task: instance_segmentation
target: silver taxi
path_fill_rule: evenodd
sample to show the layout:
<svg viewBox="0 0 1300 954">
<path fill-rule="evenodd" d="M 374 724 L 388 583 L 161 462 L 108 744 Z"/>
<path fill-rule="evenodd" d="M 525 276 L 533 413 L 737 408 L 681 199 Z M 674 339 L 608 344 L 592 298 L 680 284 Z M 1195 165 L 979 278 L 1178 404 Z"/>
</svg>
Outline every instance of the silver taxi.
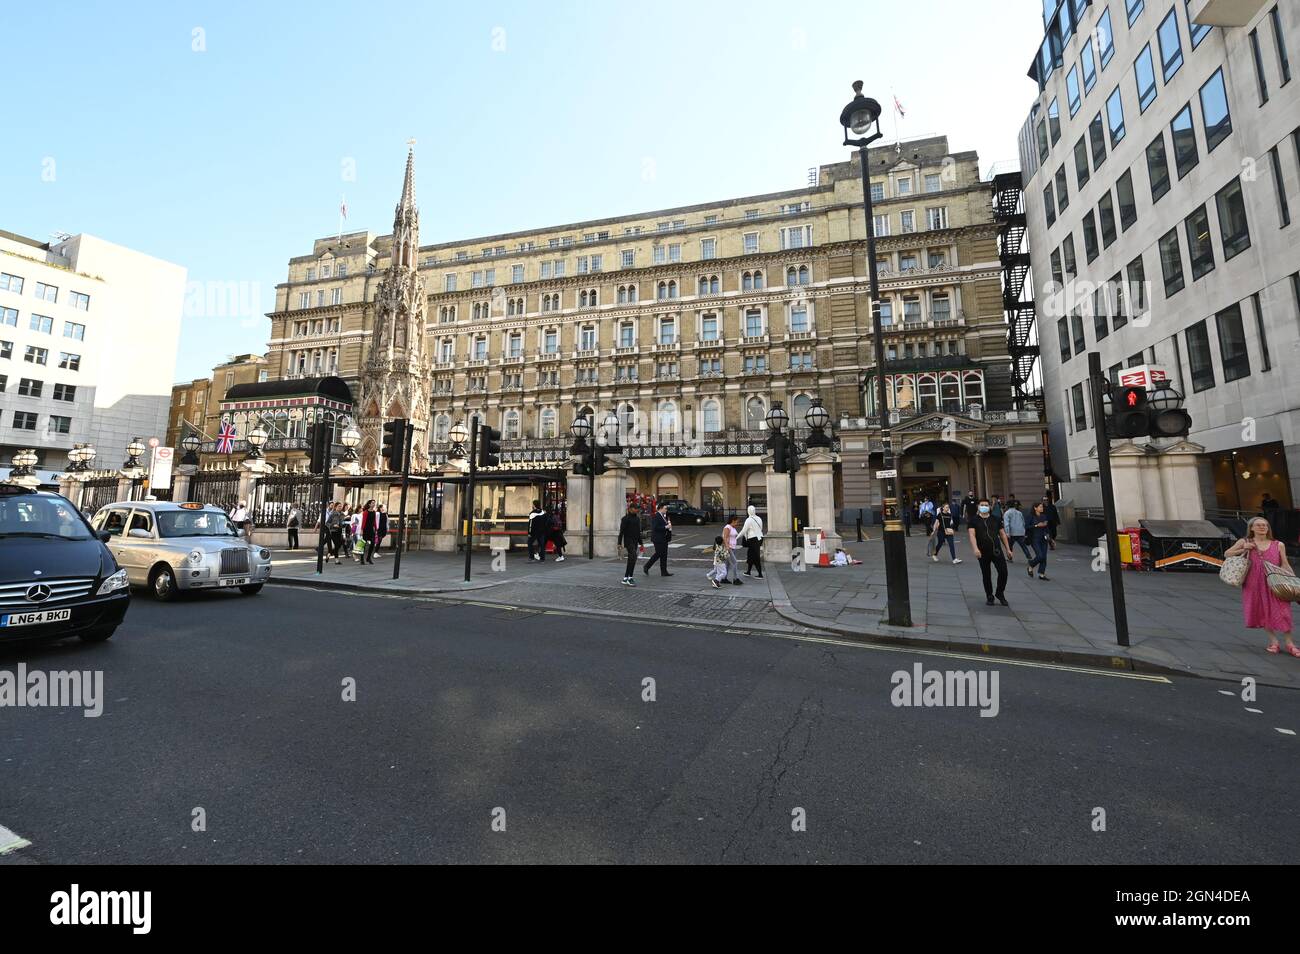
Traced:
<svg viewBox="0 0 1300 954">
<path fill-rule="evenodd" d="M 139 501 L 108 504 L 97 510 L 91 522 L 94 529 L 108 535 L 107 546 L 133 586 L 148 587 L 159 601 L 170 601 L 181 591 L 238 587 L 246 596 L 258 593 L 271 575 L 271 553 L 265 548 L 248 543 L 220 508 L 195 502 Z"/>
</svg>

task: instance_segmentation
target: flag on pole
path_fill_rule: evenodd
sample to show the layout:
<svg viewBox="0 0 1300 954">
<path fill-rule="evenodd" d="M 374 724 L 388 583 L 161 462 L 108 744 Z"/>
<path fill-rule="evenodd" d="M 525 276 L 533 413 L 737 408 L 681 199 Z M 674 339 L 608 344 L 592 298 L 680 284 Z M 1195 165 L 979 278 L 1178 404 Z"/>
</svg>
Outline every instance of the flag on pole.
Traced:
<svg viewBox="0 0 1300 954">
<path fill-rule="evenodd" d="M 894 107 L 898 115 L 905 118 L 905 112 L 904 108 L 898 99 L 896 95 L 894 95 Z"/>
<path fill-rule="evenodd" d="M 232 423 L 223 420 L 218 436 L 216 449 L 218 453 L 225 454 L 229 454 L 233 452 L 236 435 L 236 430 Z"/>
<path fill-rule="evenodd" d="M 340 208 L 340 214 L 343 219 L 347 219 L 347 208 L 346 199 L 344 196 L 341 201 Z"/>
</svg>

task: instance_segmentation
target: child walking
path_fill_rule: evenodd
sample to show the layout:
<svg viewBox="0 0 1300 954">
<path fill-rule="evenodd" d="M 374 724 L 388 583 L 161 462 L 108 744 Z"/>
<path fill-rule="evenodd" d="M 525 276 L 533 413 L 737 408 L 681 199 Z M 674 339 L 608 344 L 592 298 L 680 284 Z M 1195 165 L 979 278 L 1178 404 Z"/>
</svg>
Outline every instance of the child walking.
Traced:
<svg viewBox="0 0 1300 954">
<path fill-rule="evenodd" d="M 713 588 L 720 589 L 720 581 L 727 579 L 729 565 L 731 558 L 730 550 L 725 544 L 722 536 L 716 536 L 713 551 L 713 562 L 711 568 L 707 571 L 706 576 Z"/>
</svg>

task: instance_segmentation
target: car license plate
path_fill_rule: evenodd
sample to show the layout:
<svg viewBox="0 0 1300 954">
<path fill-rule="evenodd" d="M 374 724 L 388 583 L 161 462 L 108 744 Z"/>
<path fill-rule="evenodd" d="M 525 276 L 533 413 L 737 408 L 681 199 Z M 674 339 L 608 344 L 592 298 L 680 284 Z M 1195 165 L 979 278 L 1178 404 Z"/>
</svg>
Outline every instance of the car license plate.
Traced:
<svg viewBox="0 0 1300 954">
<path fill-rule="evenodd" d="M 0 626 L 8 627 L 33 625 L 66 620 L 70 619 L 71 609 L 59 609 L 24 613 L 6 614 L 0 617 Z"/>
<path fill-rule="evenodd" d="M 220 586 L 229 586 L 246 585 L 249 581 L 249 577 L 240 577 L 238 578 L 226 578 L 220 580 Z"/>
</svg>

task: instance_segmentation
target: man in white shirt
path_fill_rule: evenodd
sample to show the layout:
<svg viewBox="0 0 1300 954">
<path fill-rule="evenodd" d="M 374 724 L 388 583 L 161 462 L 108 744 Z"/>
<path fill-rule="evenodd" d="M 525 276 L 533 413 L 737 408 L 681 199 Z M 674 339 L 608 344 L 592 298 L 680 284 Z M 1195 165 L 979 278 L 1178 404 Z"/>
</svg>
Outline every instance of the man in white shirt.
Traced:
<svg viewBox="0 0 1300 954">
<path fill-rule="evenodd" d="M 230 512 L 229 517 L 232 523 L 236 526 L 249 542 L 251 542 L 251 520 L 246 505 L 246 501 L 239 501 L 235 508 Z"/>
</svg>

